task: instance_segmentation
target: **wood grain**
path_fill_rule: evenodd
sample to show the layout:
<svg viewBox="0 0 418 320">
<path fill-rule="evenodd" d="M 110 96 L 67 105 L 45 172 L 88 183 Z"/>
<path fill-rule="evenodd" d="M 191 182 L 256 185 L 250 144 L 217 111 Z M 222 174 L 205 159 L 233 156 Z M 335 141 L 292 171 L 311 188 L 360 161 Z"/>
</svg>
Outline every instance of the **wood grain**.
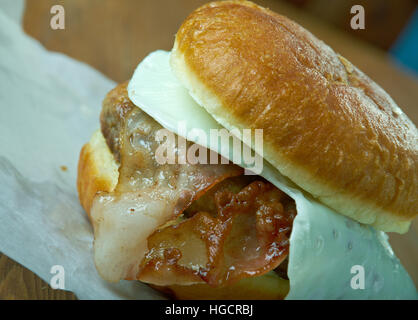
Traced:
<svg viewBox="0 0 418 320">
<path fill-rule="evenodd" d="M 54 290 L 45 282 L 33 273 L 6 256 L 0 253 L 0 299 L 16 299 L 23 300 L 21 299 L 40 300 L 74 300 L 77 298 L 73 293 L 61 290 Z"/>
<path fill-rule="evenodd" d="M 159 49 L 170 50 L 173 42 L 175 33 L 181 23 L 191 11 L 207 1 L 200 0 L 125 0 L 121 1 L 111 0 L 28 0 L 24 20 L 24 29 L 31 36 L 39 40 L 47 49 L 64 53 L 76 59 L 87 63 L 115 81 L 120 82 L 130 78 L 139 61 L 152 51 Z M 351 61 L 382 86 L 395 100 L 414 122 L 418 124 L 418 83 L 416 79 L 399 69 L 385 53 L 347 34 L 337 31 L 334 27 L 279 1 L 267 0 L 256 2 L 294 19 Z M 0 255 L 0 299 L 75 299 L 74 294 L 52 289 L 34 274 L 4 255 Z M 418 230 L 416 221 L 407 235 L 391 235 L 391 242 L 396 253 L 417 284 L 418 282 Z M 56 4 L 64 5 L 66 17 L 66 30 L 51 30 L 50 25 L 50 7 Z"/>
</svg>

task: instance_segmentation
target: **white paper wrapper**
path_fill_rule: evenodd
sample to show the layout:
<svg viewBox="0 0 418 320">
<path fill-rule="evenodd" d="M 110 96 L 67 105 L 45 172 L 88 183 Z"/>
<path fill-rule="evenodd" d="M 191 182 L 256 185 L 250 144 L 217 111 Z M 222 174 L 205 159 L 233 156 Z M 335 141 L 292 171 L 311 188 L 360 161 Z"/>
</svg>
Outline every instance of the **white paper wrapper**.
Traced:
<svg viewBox="0 0 418 320">
<path fill-rule="evenodd" d="M 73 292 L 81 299 L 153 299 L 162 297 L 147 286 L 135 281 L 123 281 L 117 284 L 109 284 L 100 278 L 94 266 L 92 249 L 93 233 L 85 214 L 79 204 L 76 188 L 76 175 L 78 156 L 82 145 L 90 139 L 92 133 L 98 128 L 101 103 L 105 95 L 115 84 L 90 67 L 61 54 L 46 51 L 38 42 L 25 35 L 16 20 L 20 19 L 19 8 L 23 8 L 22 1 L 1 1 L 0 8 L 0 199 L 0 251 L 28 268 L 49 283 L 54 274 L 50 273 L 52 265 L 62 265 L 65 272 L 65 289 Z M 67 166 L 67 171 L 60 170 L 60 166 Z"/>
<path fill-rule="evenodd" d="M 290 292 L 287 299 L 417 299 L 417 292 L 411 279 L 394 254 L 387 240 L 386 234 L 347 218 L 322 205 L 298 189 L 269 164 L 264 161 L 264 168 L 261 175 L 293 198 L 296 202 L 298 213 L 294 221 L 290 242 L 290 253 L 288 271 L 290 282 Z M 205 110 L 197 104 L 174 76 L 169 65 L 169 52 L 156 51 L 144 59 L 137 68 L 128 86 L 129 97 L 137 105 L 168 129 L 186 138 L 194 128 L 203 129 L 209 138 L 210 129 L 222 128 Z M 350 273 L 354 265 L 363 267 L 365 283 L 364 289 L 353 289 L 351 282 L 356 273 Z M 229 151 L 210 145 L 209 139 L 205 146 L 221 154 L 227 158 L 233 160 L 232 147 Z"/>
</svg>

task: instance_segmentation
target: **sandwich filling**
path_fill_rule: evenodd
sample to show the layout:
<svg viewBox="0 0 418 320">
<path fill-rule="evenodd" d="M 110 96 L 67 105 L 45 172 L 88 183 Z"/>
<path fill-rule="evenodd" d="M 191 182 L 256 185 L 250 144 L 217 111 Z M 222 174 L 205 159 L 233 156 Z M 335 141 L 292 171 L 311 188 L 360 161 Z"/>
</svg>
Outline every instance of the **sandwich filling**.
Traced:
<svg viewBox="0 0 418 320">
<path fill-rule="evenodd" d="M 273 270 L 279 270 L 282 274 L 289 251 L 289 239 L 296 208 L 295 201 L 261 176 L 245 176 L 242 168 L 233 164 L 183 164 L 159 164 L 155 158 L 156 150 L 161 143 L 156 138 L 156 132 L 163 127 L 129 100 L 125 83 L 112 90 L 105 99 L 101 116 L 101 129 L 108 145 L 119 165 L 119 179 L 115 190 L 109 193 L 98 193 L 92 205 L 91 218 L 95 235 L 95 263 L 100 274 L 107 280 L 112 281 L 137 279 L 144 282 L 162 286 L 206 283 L 214 287 L 229 285 L 241 279 L 261 275 Z"/>
</svg>

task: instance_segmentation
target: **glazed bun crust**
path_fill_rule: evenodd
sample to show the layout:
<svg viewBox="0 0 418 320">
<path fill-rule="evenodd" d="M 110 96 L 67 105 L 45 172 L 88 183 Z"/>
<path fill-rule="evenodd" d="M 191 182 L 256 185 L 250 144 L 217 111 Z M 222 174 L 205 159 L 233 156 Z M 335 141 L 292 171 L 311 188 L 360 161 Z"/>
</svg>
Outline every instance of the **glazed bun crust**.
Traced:
<svg viewBox="0 0 418 320">
<path fill-rule="evenodd" d="M 175 74 L 199 104 L 205 108 L 218 122 L 228 129 L 263 128 L 264 158 L 315 198 L 342 214 L 385 231 L 405 232 L 418 211 L 418 136 L 417 129 L 386 92 L 357 68 L 298 24 L 278 14 L 247 1 L 226 1 L 207 4 L 191 14 L 179 29 L 171 56 L 171 64 Z"/>
</svg>

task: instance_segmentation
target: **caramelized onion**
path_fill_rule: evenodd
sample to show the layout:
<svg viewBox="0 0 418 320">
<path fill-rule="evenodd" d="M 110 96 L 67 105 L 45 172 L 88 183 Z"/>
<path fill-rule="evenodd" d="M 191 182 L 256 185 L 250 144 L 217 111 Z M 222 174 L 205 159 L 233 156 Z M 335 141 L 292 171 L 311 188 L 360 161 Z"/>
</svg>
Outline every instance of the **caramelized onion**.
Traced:
<svg viewBox="0 0 418 320">
<path fill-rule="evenodd" d="M 243 278 L 261 275 L 277 267 L 288 255 L 291 225 L 296 214 L 294 202 L 282 192 L 269 183 L 262 181 L 253 181 L 236 194 L 230 191 L 231 183 L 226 183 L 229 179 L 223 183 L 219 184 L 209 198 L 205 196 L 207 205 L 211 207 L 211 200 L 215 205 L 217 214 L 201 211 L 197 212 L 191 217 L 175 225 L 168 226 L 155 232 L 148 240 L 149 251 L 141 265 L 137 278 L 142 281 L 159 285 L 192 284 L 205 282 L 214 287 L 227 285 L 235 282 Z M 245 177 L 234 180 L 236 185 Z"/>
</svg>

